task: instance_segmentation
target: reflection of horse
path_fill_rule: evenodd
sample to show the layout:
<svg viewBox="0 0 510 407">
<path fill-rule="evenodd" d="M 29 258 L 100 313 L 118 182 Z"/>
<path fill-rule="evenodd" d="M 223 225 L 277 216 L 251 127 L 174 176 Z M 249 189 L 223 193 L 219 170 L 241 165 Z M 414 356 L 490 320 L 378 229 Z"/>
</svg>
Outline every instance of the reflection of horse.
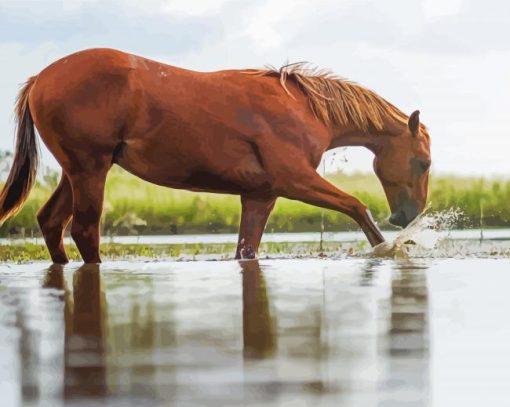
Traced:
<svg viewBox="0 0 510 407">
<path fill-rule="evenodd" d="M 64 290 L 67 294 L 67 289 L 65 280 L 64 275 L 64 269 L 62 265 L 57 264 L 53 264 L 47 270 L 43 280 L 43 285 L 42 283 L 43 288 L 52 288 L 60 290 Z"/>
<path fill-rule="evenodd" d="M 395 264 L 393 271 L 391 287 L 392 291 L 390 308 L 391 316 L 387 350 L 390 360 L 388 364 L 390 370 L 389 379 L 392 383 L 399 382 L 405 384 L 406 388 L 412 388 L 416 390 L 421 405 L 428 405 L 429 397 L 429 328 L 428 324 L 429 312 L 429 304 L 427 281 L 428 266 L 409 260 Z"/>
<path fill-rule="evenodd" d="M 67 287 L 62 267 L 56 266 L 51 267 L 46 274 L 43 287 L 65 289 L 65 338 L 64 349 L 65 371 L 65 383 L 64 394 L 66 398 L 72 398 L 78 396 L 105 395 L 106 389 L 105 348 L 104 344 L 105 330 L 105 311 L 104 297 L 101 287 L 101 276 L 98 265 L 90 264 L 81 267 L 73 275 L 73 285 L 72 296 Z"/>
<path fill-rule="evenodd" d="M 428 351 L 428 308 L 427 267 L 409 260 L 396 265 L 392 278 L 391 319 L 391 334 L 395 343 L 391 350 L 397 354 L 400 352 L 422 357 Z"/>
<path fill-rule="evenodd" d="M 243 352 L 245 358 L 261 358 L 269 356 L 273 353 L 275 346 L 275 340 L 273 328 L 273 322 L 271 318 L 268 295 L 264 277 L 257 260 L 253 261 L 241 261 L 240 265 L 242 269 L 243 293 Z"/>
<path fill-rule="evenodd" d="M 288 66 L 281 70 L 241 71 L 234 70 L 206 73 L 189 71 L 114 50 L 94 49 L 76 53 L 57 61 L 29 80 L 21 91 L 17 106 L 17 142 L 14 163 L 0 198 L 0 220 L 5 220 L 22 206 L 34 182 L 38 158 L 34 123 L 48 148 L 64 170 L 59 186 L 37 216 L 53 262 L 66 264 L 67 258 L 62 242 L 63 231 L 72 218 L 71 234 L 85 262 L 99 263 L 99 228 L 106 176 L 113 163 L 148 181 L 169 187 L 241 195 L 242 211 L 237 258 L 256 255 L 265 224 L 277 197 L 285 197 L 345 213 L 359 224 L 372 245 L 382 242 L 383 238 L 365 205 L 326 181 L 315 171 L 325 150 L 341 146 L 365 146 L 375 154 L 374 168 L 385 190 L 392 212 L 390 222 L 405 227 L 424 207 L 427 194 L 428 171 L 430 163 L 429 138 L 425 127 L 420 125 L 417 110 L 409 117 L 375 93 L 358 85 L 326 74 L 309 72 L 300 65 Z"/>
</svg>

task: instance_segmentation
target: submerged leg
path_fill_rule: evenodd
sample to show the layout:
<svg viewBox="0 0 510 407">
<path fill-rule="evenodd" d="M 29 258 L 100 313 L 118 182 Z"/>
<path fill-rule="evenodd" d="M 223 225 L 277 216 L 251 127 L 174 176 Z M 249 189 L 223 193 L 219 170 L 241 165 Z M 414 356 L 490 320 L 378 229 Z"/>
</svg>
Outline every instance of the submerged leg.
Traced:
<svg viewBox="0 0 510 407">
<path fill-rule="evenodd" d="M 64 264 L 68 262 L 68 258 L 65 252 L 63 241 L 63 237 L 65 229 L 71 219 L 73 200 L 70 182 L 65 173 L 62 173 L 61 179 L 59 184 L 45 205 L 38 211 L 37 218 L 39 224 L 52 260 L 54 264 Z"/>
<path fill-rule="evenodd" d="M 354 197 L 342 191 L 324 179 L 312 168 L 298 174 L 294 174 L 291 178 L 285 180 L 278 188 L 279 195 L 290 199 L 299 200 L 306 203 L 321 207 L 338 211 L 344 213 L 352 218 L 359 224 L 366 236 L 372 246 L 376 246 L 385 240 L 376 225 L 367 207 Z"/>
<path fill-rule="evenodd" d="M 100 220 L 102 212 L 106 175 L 109 168 L 98 169 L 96 173 L 83 173 L 71 176 L 70 175 L 73 193 L 73 218 L 71 230 L 71 234 L 85 263 L 100 263 L 99 249 L 100 237 Z"/>
<path fill-rule="evenodd" d="M 274 206 L 276 199 L 275 197 L 262 198 L 256 199 L 243 196 L 241 197 L 242 211 L 239 235 L 238 243 L 235 258 L 239 259 L 243 258 L 252 259 L 256 257 L 263 232 L 268 218 Z"/>
</svg>

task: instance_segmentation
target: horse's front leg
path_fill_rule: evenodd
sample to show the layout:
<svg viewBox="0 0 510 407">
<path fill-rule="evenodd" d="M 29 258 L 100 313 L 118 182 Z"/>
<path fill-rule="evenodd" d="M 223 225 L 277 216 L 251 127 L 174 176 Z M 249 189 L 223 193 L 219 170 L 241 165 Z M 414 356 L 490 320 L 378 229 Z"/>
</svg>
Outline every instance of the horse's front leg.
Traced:
<svg viewBox="0 0 510 407">
<path fill-rule="evenodd" d="M 296 159 L 294 169 L 285 173 L 285 177 L 279 176 L 281 179 L 278 186 L 278 196 L 301 201 L 313 205 L 342 212 L 354 219 L 360 226 L 372 246 L 376 246 L 385 240 L 374 221 L 368 208 L 356 198 L 342 191 L 324 179 L 312 168 L 308 166 L 303 162 L 301 166 Z M 301 169 L 298 171 L 294 170 L 297 168 Z"/>
<path fill-rule="evenodd" d="M 241 198 L 242 208 L 242 212 L 238 242 L 235 259 L 252 259 L 257 257 L 258 250 L 262 235 L 268 218 L 274 206 L 276 199 L 275 197 L 256 198 L 243 196 Z"/>
</svg>

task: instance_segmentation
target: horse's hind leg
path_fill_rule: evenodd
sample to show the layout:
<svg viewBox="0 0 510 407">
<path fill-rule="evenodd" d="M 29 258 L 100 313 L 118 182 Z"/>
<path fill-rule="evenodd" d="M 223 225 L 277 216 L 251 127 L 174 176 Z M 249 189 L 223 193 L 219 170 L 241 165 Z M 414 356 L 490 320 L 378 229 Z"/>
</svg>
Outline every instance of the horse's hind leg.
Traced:
<svg viewBox="0 0 510 407">
<path fill-rule="evenodd" d="M 61 179 L 56 189 L 47 202 L 39 211 L 37 215 L 37 219 L 43 235 L 53 263 L 58 264 L 64 264 L 68 262 L 68 259 L 64 249 L 63 241 L 63 237 L 65 229 L 71 219 L 73 200 L 70 182 L 65 173 L 62 173 Z"/>
<path fill-rule="evenodd" d="M 258 199 L 241 196 L 242 210 L 241 220 L 238 243 L 235 258 L 238 259 L 245 258 L 252 259 L 256 257 L 263 232 L 268 218 L 274 206 L 276 199 L 275 197 L 260 198 Z"/>
<path fill-rule="evenodd" d="M 111 164 L 109 163 L 101 168 L 96 168 L 92 171 L 86 171 L 75 174 L 69 176 L 71 183 L 73 194 L 73 199 L 71 235 L 85 263 L 100 263 L 99 249 L 100 237 L 100 221 L 103 204 L 106 176 Z"/>
</svg>

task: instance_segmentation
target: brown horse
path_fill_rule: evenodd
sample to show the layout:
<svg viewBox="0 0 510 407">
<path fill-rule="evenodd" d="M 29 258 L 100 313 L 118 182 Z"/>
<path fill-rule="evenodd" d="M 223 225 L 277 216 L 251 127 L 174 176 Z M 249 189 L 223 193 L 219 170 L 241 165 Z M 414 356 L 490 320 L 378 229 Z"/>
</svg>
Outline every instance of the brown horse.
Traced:
<svg viewBox="0 0 510 407">
<path fill-rule="evenodd" d="M 241 195 L 242 213 L 236 258 L 256 256 L 264 227 L 278 196 L 342 212 L 353 218 L 360 226 L 373 246 L 384 241 L 366 206 L 320 177 L 316 170 L 324 151 L 341 146 L 365 146 L 375 154 L 374 169 L 383 186 L 392 211 L 390 222 L 404 227 L 423 210 L 426 200 L 430 160 L 429 137 L 417 110 L 409 118 L 394 106 L 370 90 L 323 72 L 312 72 L 300 65 L 291 65 L 279 70 L 233 70 L 205 73 L 186 70 L 111 49 L 92 49 L 73 54 L 57 61 L 27 81 L 20 93 L 17 105 L 17 139 L 14 163 L 0 197 L 0 222 L 16 213 L 24 203 L 35 180 L 38 158 L 34 123 L 44 142 L 64 170 L 59 185 L 37 216 L 53 263 L 64 263 L 68 261 L 63 245 L 63 234 L 72 217 L 71 235 L 86 263 L 99 263 L 99 228 L 107 173 L 114 163 L 145 180 L 159 185 L 190 190 Z"/>
</svg>

